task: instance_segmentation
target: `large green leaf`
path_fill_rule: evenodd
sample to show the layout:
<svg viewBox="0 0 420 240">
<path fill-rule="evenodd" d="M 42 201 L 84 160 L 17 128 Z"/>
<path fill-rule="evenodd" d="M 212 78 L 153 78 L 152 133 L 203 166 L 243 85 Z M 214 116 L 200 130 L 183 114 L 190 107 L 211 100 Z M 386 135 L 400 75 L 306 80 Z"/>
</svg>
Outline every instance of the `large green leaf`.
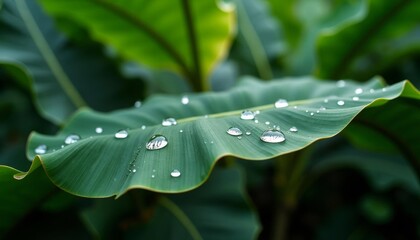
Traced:
<svg viewBox="0 0 420 240">
<path fill-rule="evenodd" d="M 218 8 L 215 0 L 188 1 L 184 0 L 174 1 L 115 1 L 105 0 L 85 1 L 81 0 L 65 1 L 41 0 L 47 10 L 55 16 L 68 17 L 87 27 L 95 38 L 115 48 L 123 57 L 149 66 L 175 70 L 184 74 L 190 79 L 197 90 L 208 88 L 208 84 L 205 80 L 214 66 L 226 52 L 228 45 L 233 33 L 233 11 L 225 12 Z"/>
<path fill-rule="evenodd" d="M 248 199 L 245 192 L 243 174 L 238 168 L 231 168 L 223 169 L 217 167 L 209 180 L 201 188 L 182 194 L 159 195 L 153 212 L 143 207 L 139 212 L 128 208 L 133 202 L 126 198 L 114 200 L 98 200 L 94 207 L 83 212 L 82 217 L 95 235 L 102 239 L 112 236 L 124 235 L 127 239 L 248 239 L 254 239 L 258 233 L 259 226 L 257 217 L 249 205 Z M 115 226 L 121 226 L 126 222 L 132 223 L 125 232 L 118 231 Z M 132 218 L 139 215 L 144 218 Z"/>
<path fill-rule="evenodd" d="M 30 172 L 42 165 L 54 183 L 58 186 L 74 194 L 95 197 L 119 195 L 132 188 L 142 188 L 162 192 L 180 192 L 195 188 L 206 180 L 218 158 L 230 155 L 245 159 L 261 160 L 299 150 L 318 140 L 334 136 L 346 127 L 355 116 L 368 106 L 377 106 L 400 96 L 420 99 L 419 93 L 409 82 L 405 81 L 385 88 L 380 80 L 376 79 L 361 85 L 351 82 L 323 82 L 308 78 L 290 78 L 265 84 L 253 79 L 244 79 L 236 88 L 225 92 L 190 95 L 188 104 L 182 103 L 181 96 L 155 96 L 146 101 L 143 107 L 128 109 L 106 114 L 84 109 L 75 114 L 65 127 L 55 136 L 47 136 L 35 133 L 30 136 L 28 146 L 28 157 L 35 160 Z M 268 143 L 259 139 L 265 130 L 280 128 L 286 140 L 280 143 Z M 163 135 L 168 141 L 167 146 L 159 150 L 147 150 L 146 145 L 153 135 Z M 254 120 L 243 120 L 239 117 L 244 109 L 259 111 Z M 75 133 L 81 137 L 81 141 L 65 146 L 64 138 Z M 166 127 L 161 125 L 163 118 L 174 117 L 179 121 L 177 125 Z M 281 97 L 289 101 L 287 107 L 275 108 L 273 103 Z M 226 131 L 231 127 L 237 127 L 243 132 L 242 136 L 230 136 Z M 45 143 L 47 154 L 35 156 L 35 148 Z M 127 138 L 117 138 L 113 135 L 120 129 L 128 129 Z M 171 174 L 175 169 L 180 171 L 181 176 L 171 178 Z M 94 133 L 99 126 L 102 133 Z M 288 128 L 297 127 L 297 132 Z"/>
<path fill-rule="evenodd" d="M 415 0 L 396 0 L 392 1 L 370 0 L 369 3 L 367 16 L 361 21 L 335 32 L 324 33 L 318 40 L 317 48 L 319 63 L 317 71 L 319 75 L 324 78 L 344 78 L 349 77 L 366 78 L 378 73 L 379 70 L 396 61 L 402 56 L 415 50 L 418 52 L 420 48 L 419 21 L 419 14 L 420 2 Z"/>
<path fill-rule="evenodd" d="M 124 106 L 128 106 L 127 102 L 134 102 L 132 91 L 123 80 L 115 67 L 100 54 L 100 49 L 79 49 L 69 43 L 63 36 L 55 30 L 52 22 L 39 8 L 34 1 L 26 1 L 22 0 L 16 1 L 8 0 L 3 3 L 0 13 L 0 65 L 5 65 L 23 73 L 21 76 L 25 76 L 25 81 L 32 81 L 33 90 L 37 104 L 43 116 L 56 123 L 61 123 L 78 108 L 87 105 L 98 110 L 107 111 Z M 99 89 L 101 94 L 91 94 Z"/>
</svg>

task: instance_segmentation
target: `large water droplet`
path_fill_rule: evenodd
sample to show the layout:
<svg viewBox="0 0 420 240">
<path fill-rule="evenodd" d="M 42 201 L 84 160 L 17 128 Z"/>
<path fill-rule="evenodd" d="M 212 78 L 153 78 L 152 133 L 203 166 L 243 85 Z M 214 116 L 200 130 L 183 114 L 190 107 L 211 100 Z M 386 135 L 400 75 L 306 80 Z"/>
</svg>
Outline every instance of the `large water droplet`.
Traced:
<svg viewBox="0 0 420 240">
<path fill-rule="evenodd" d="M 114 135 L 115 137 L 115 138 L 119 139 L 123 139 L 127 137 L 128 136 L 128 132 L 125 130 L 120 130 Z"/>
<path fill-rule="evenodd" d="M 99 127 L 96 127 L 95 130 L 95 132 L 99 134 L 103 132 L 103 128 Z"/>
<path fill-rule="evenodd" d="M 175 169 L 170 173 L 171 177 L 172 177 L 176 178 L 181 176 L 181 172 L 179 170 Z"/>
<path fill-rule="evenodd" d="M 164 119 L 162 122 L 162 126 L 172 126 L 177 124 L 176 120 L 173 118 L 166 118 L 168 119 Z"/>
<path fill-rule="evenodd" d="M 154 135 L 149 141 L 146 145 L 146 149 L 151 150 L 158 150 L 163 148 L 167 146 L 168 142 L 166 138 L 167 137 L 165 137 L 161 135 Z"/>
<path fill-rule="evenodd" d="M 356 89 L 355 90 L 355 94 L 359 94 L 363 93 L 363 89 L 362 88 L 358 88 Z"/>
<path fill-rule="evenodd" d="M 337 105 L 342 106 L 346 103 L 342 100 L 338 100 L 340 101 L 337 101 Z"/>
<path fill-rule="evenodd" d="M 281 131 L 277 130 L 267 130 L 261 135 L 260 139 L 265 142 L 270 143 L 280 143 L 285 141 L 285 137 L 283 133 Z"/>
<path fill-rule="evenodd" d="M 136 101 L 134 104 L 135 109 L 136 108 L 140 108 L 142 104 L 142 102 L 140 101 Z"/>
<path fill-rule="evenodd" d="M 75 143 L 81 139 L 82 138 L 78 135 L 76 134 L 71 134 L 69 135 L 65 138 L 64 143 L 68 145 L 74 143 Z"/>
<path fill-rule="evenodd" d="M 288 104 L 287 100 L 283 99 L 278 99 L 275 103 L 275 108 L 283 108 L 288 106 Z"/>
<path fill-rule="evenodd" d="M 238 136 L 242 135 L 242 131 L 238 128 L 234 127 L 232 127 L 228 129 L 227 132 L 229 135 L 234 136 Z"/>
<path fill-rule="evenodd" d="M 189 99 L 188 96 L 183 96 L 181 100 L 181 103 L 185 105 L 189 103 Z"/>
<path fill-rule="evenodd" d="M 288 130 L 291 132 L 298 132 L 298 131 L 297 127 L 293 126 Z"/>
<path fill-rule="evenodd" d="M 255 113 L 249 110 L 244 110 L 241 114 L 240 118 L 243 120 L 253 120 L 255 117 Z"/>
<path fill-rule="evenodd" d="M 45 144 L 42 144 L 35 148 L 34 152 L 37 154 L 45 154 L 48 148 Z"/>
</svg>

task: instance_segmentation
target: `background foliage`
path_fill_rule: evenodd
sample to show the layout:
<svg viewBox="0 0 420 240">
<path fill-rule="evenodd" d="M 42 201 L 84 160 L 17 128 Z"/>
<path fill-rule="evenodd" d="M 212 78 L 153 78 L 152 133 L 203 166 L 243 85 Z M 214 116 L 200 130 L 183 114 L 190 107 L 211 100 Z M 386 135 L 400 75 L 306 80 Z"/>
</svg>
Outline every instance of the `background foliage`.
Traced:
<svg viewBox="0 0 420 240">
<path fill-rule="evenodd" d="M 55 239 L 59 236 L 71 238 L 228 239 L 415 239 L 420 237 L 419 177 L 420 173 L 419 132 L 419 67 L 420 48 L 419 1 L 411 0 L 322 0 L 276 1 L 266 0 L 124 1 L 95 0 L 89 1 L 5 0 L 0 2 L 0 155 L 0 237 L 9 238 L 38 237 Z M 275 123 L 282 129 L 288 145 L 264 145 L 258 134 Z M 134 150 L 139 142 L 145 142 L 155 133 L 165 133 L 170 145 L 159 151 Z M 243 109 L 261 110 L 257 118 L 260 122 L 238 120 Z M 82 140 L 61 149 L 63 138 L 72 133 L 81 134 Z M 232 125 L 245 130 L 241 140 L 225 132 Z M 177 117 L 178 125 L 166 128 L 160 126 L 162 118 Z M 117 130 L 130 128 L 128 138 L 116 141 L 113 135 Z M 48 145 L 48 154 L 35 157 L 34 148 L 44 143 Z M 272 106 L 279 97 L 289 100 L 289 107 L 277 109 Z M 175 167 L 181 169 L 181 176 L 175 180 L 168 175 Z M 132 164 L 133 155 L 152 162 Z M 363 89 L 358 102 L 352 100 L 358 87 Z M 88 140 L 100 124 L 104 132 Z M 300 129 L 295 135 L 286 129 L 295 125 Z M 175 135 L 187 136 L 177 144 L 173 141 Z M 386 80 L 367 81 L 378 74 Z M 326 107 L 330 116 L 319 112 L 321 107 Z M 188 96 L 189 104 L 182 104 L 182 96 Z M 169 194 L 156 192 L 178 192 L 193 189 L 185 193 Z M 343 99 L 346 104 L 341 107 L 335 103 Z M 245 161 L 241 159 L 262 159 L 266 161 Z M 179 149 L 175 155 L 167 149 Z M 119 194 L 117 199 L 103 198 Z M 292 106 L 299 107 L 300 112 L 294 112 Z"/>
</svg>

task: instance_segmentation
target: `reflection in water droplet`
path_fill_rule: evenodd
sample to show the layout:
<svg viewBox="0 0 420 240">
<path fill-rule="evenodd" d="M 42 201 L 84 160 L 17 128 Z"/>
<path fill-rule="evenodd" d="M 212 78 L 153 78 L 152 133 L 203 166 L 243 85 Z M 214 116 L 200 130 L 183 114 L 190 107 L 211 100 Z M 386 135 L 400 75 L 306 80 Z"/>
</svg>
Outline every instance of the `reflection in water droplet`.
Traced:
<svg viewBox="0 0 420 240">
<path fill-rule="evenodd" d="M 156 135 L 152 136 L 148 143 L 146 145 L 146 149 L 151 150 L 158 150 L 163 148 L 167 146 L 168 142 L 166 138 L 162 135 Z"/>
<path fill-rule="evenodd" d="M 354 101 L 359 101 L 359 97 L 355 96 L 351 99 Z"/>
<path fill-rule="evenodd" d="M 181 176 L 181 172 L 179 170 L 175 169 L 170 173 L 171 177 L 172 177 L 176 178 Z"/>
<path fill-rule="evenodd" d="M 183 132 L 182 128 L 181 130 L 179 130 L 180 133 L 184 133 Z"/>
<path fill-rule="evenodd" d="M 241 114 L 240 118 L 243 120 L 253 120 L 255 117 L 255 113 L 249 110 L 244 110 Z"/>
<path fill-rule="evenodd" d="M 172 126 L 177 124 L 176 120 L 173 118 L 168 118 L 163 120 L 162 121 L 162 126 Z"/>
<path fill-rule="evenodd" d="M 278 99 L 275 103 L 275 108 L 283 108 L 288 106 L 288 104 L 287 100 L 283 99 Z"/>
<path fill-rule="evenodd" d="M 277 130 L 267 130 L 261 135 L 260 139 L 265 142 L 270 143 L 278 143 L 283 142 L 285 141 L 285 137 L 283 133 L 281 131 Z"/>
<path fill-rule="evenodd" d="M 72 134 L 70 135 L 69 135 L 65 138 L 64 143 L 68 145 L 74 143 L 75 143 L 81 139 L 82 138 L 78 135 L 76 134 Z"/>
<path fill-rule="evenodd" d="M 103 129 L 100 127 L 96 127 L 95 130 L 95 132 L 99 134 L 103 132 Z"/>
<path fill-rule="evenodd" d="M 344 80 L 341 80 L 337 81 L 336 85 L 337 83 L 337 87 L 342 88 L 340 87 L 345 87 L 346 86 L 346 82 Z"/>
<path fill-rule="evenodd" d="M 135 173 L 136 171 L 136 169 L 132 169 L 132 172 Z"/>
<path fill-rule="evenodd" d="M 313 116 L 314 114 L 314 112 L 311 112 L 310 115 Z"/>
<path fill-rule="evenodd" d="M 338 100 L 340 101 L 337 101 L 337 105 L 342 106 L 346 103 L 342 100 Z"/>
<path fill-rule="evenodd" d="M 128 136 L 128 132 L 125 130 L 120 130 L 114 135 L 115 137 L 115 138 L 119 139 L 123 139 L 127 137 Z"/>
<path fill-rule="evenodd" d="M 142 102 L 140 101 L 136 101 L 134 104 L 135 109 L 136 108 L 140 108 L 142 104 Z"/>
<path fill-rule="evenodd" d="M 185 105 L 189 103 L 189 99 L 188 96 L 183 96 L 181 100 L 181 103 Z"/>
<path fill-rule="evenodd" d="M 294 126 L 293 126 L 288 130 L 291 132 L 298 132 L 298 129 Z"/>
<path fill-rule="evenodd" d="M 251 135 L 251 132 L 247 131 L 245 134 L 248 136 Z"/>
<path fill-rule="evenodd" d="M 42 144 L 35 148 L 34 152 L 37 154 L 45 154 L 48 148 L 45 144 Z"/>
<path fill-rule="evenodd" d="M 358 88 L 356 89 L 355 90 L 355 94 L 359 94 L 363 93 L 363 89 L 362 88 Z"/>
<path fill-rule="evenodd" d="M 266 121 L 265 124 L 268 125 L 271 123 L 268 121 Z"/>
<path fill-rule="evenodd" d="M 242 131 L 238 128 L 234 127 L 232 127 L 228 129 L 227 132 L 229 135 L 234 136 L 238 136 L 242 135 Z"/>
<path fill-rule="evenodd" d="M 143 124 L 141 127 L 142 130 L 145 130 L 146 128 L 145 124 L 144 126 Z"/>
</svg>

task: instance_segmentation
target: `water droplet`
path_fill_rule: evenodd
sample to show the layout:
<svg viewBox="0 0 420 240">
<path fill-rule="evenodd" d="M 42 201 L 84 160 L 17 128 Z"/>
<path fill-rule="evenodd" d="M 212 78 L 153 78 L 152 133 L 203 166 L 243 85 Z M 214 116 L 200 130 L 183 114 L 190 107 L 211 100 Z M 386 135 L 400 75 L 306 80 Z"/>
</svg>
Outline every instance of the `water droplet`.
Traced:
<svg viewBox="0 0 420 240">
<path fill-rule="evenodd" d="M 150 176 L 153 178 L 155 178 L 155 175 L 153 174 Z"/>
<path fill-rule="evenodd" d="M 181 176 L 181 172 L 179 170 L 175 169 L 170 173 L 171 177 L 172 177 L 176 178 Z"/>
<path fill-rule="evenodd" d="M 283 99 L 278 99 L 275 103 L 275 108 L 283 108 L 288 106 L 288 104 L 287 100 Z"/>
<path fill-rule="evenodd" d="M 257 119 L 254 120 L 255 123 L 259 123 L 259 120 Z"/>
<path fill-rule="evenodd" d="M 240 118 L 243 120 L 253 120 L 255 117 L 255 113 L 249 110 L 244 110 L 241 114 Z"/>
<path fill-rule="evenodd" d="M 136 169 L 133 169 L 132 172 L 135 173 L 136 171 Z"/>
<path fill-rule="evenodd" d="M 346 103 L 342 100 L 338 100 L 340 101 L 337 101 L 337 105 L 342 106 Z"/>
<path fill-rule="evenodd" d="M 311 112 L 310 115 L 313 116 L 314 114 L 314 112 Z"/>
<path fill-rule="evenodd" d="M 184 133 L 183 132 L 182 128 L 181 130 L 179 130 L 180 133 Z"/>
<path fill-rule="evenodd" d="M 268 121 L 266 121 L 265 124 L 268 125 L 271 123 Z"/>
<path fill-rule="evenodd" d="M 208 118 L 209 116 L 208 115 L 204 115 L 204 118 Z"/>
<path fill-rule="evenodd" d="M 99 127 L 96 127 L 95 130 L 95 132 L 99 134 L 103 132 L 103 128 Z"/>
<path fill-rule="evenodd" d="M 277 130 L 267 130 L 261 135 L 260 139 L 265 142 L 270 143 L 278 143 L 283 142 L 285 141 L 285 137 L 283 133 L 281 131 Z"/>
<path fill-rule="evenodd" d="M 243 138 L 240 136 L 236 137 L 240 140 Z"/>
<path fill-rule="evenodd" d="M 260 110 L 256 110 L 255 113 L 256 114 L 260 114 Z"/>
<path fill-rule="evenodd" d="M 214 141 L 210 141 L 211 144 L 214 144 Z"/>
<path fill-rule="evenodd" d="M 251 132 L 247 131 L 245 134 L 248 136 L 251 135 Z"/>
<path fill-rule="evenodd" d="M 337 83 L 337 87 L 341 88 L 346 86 L 346 82 L 344 80 L 341 80 L 337 81 L 336 85 Z"/>
<path fill-rule="evenodd" d="M 387 91 L 387 88 L 383 87 L 385 88 L 382 88 L 383 93 L 384 92 Z"/>
<path fill-rule="evenodd" d="M 329 99 L 324 99 L 324 103 L 328 103 L 329 101 Z"/>
<path fill-rule="evenodd" d="M 291 132 L 298 132 L 298 129 L 294 126 L 293 126 L 288 130 Z"/>
<path fill-rule="evenodd" d="M 115 137 L 115 138 L 119 139 L 123 139 L 127 137 L 128 136 L 128 132 L 125 130 L 120 130 L 114 135 Z"/>
<path fill-rule="evenodd" d="M 168 118 L 163 120 L 162 121 L 162 126 L 172 126 L 177 124 L 176 120 L 173 118 Z"/>
<path fill-rule="evenodd" d="M 76 134 L 71 134 L 69 135 L 65 138 L 64 143 L 68 145 L 74 143 L 75 143 L 81 139 L 82 138 L 78 135 Z"/>
<path fill-rule="evenodd" d="M 234 127 L 232 127 L 228 129 L 227 132 L 229 135 L 234 136 L 238 136 L 242 135 L 242 131 L 238 128 Z"/>
<path fill-rule="evenodd" d="M 185 105 L 189 103 L 189 99 L 188 96 L 183 96 L 181 100 L 181 103 Z"/>
<path fill-rule="evenodd" d="M 321 112 L 322 111 L 326 110 L 326 108 L 322 106 L 323 107 L 320 107 Z"/>
<path fill-rule="evenodd" d="M 142 130 L 145 130 L 146 128 L 145 124 L 144 126 L 143 124 L 141 127 Z"/>
<path fill-rule="evenodd" d="M 292 107 L 295 109 L 296 109 L 299 107 L 297 106 Z"/>
<path fill-rule="evenodd" d="M 317 110 L 316 113 L 320 113 L 320 110 Z"/>
<path fill-rule="evenodd" d="M 156 135 L 152 136 L 148 143 L 146 145 L 146 149 L 151 150 L 158 150 L 163 148 L 167 146 L 168 142 L 166 138 L 162 135 Z"/>
<path fill-rule="evenodd" d="M 134 104 L 135 109 L 136 108 L 140 108 L 142 104 L 142 102 L 140 101 L 136 101 Z"/>
<path fill-rule="evenodd" d="M 45 144 L 42 144 L 35 148 L 34 152 L 37 154 L 45 154 L 48 148 Z"/>
<path fill-rule="evenodd" d="M 374 93 L 375 90 L 374 89 L 370 89 L 369 91 L 370 93 Z"/>
<path fill-rule="evenodd" d="M 359 94 L 363 93 L 363 89 L 362 88 L 358 88 L 356 89 L 355 90 L 355 94 Z"/>
<path fill-rule="evenodd" d="M 308 111 L 310 110 L 305 110 L 306 113 L 310 112 Z"/>
<path fill-rule="evenodd" d="M 354 101 L 359 101 L 359 97 L 355 96 L 351 99 Z"/>
</svg>

